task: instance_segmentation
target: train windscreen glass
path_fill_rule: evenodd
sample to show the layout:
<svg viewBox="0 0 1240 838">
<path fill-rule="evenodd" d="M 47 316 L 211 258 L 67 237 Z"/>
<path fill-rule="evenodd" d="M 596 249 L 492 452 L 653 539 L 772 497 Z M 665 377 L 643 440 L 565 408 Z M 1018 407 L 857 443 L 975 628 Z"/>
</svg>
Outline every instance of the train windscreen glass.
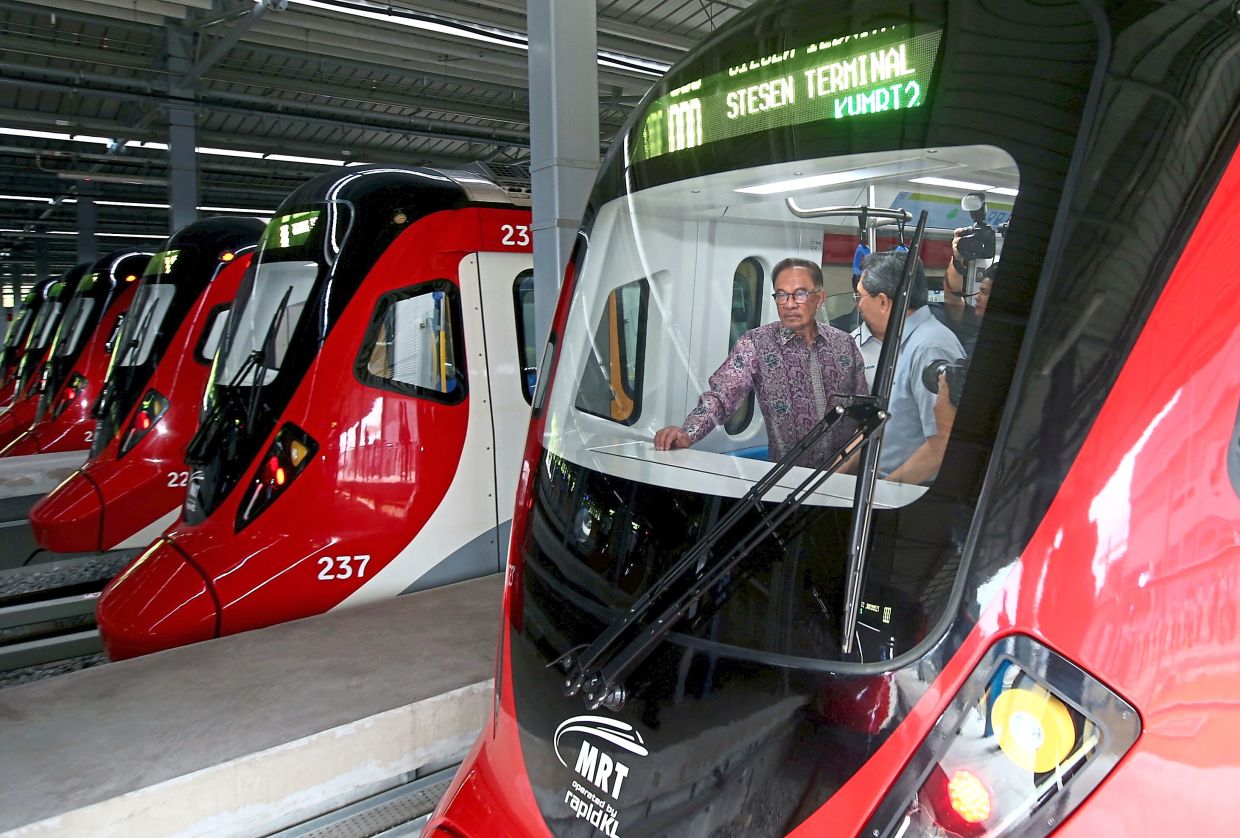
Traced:
<svg viewBox="0 0 1240 838">
<path fill-rule="evenodd" d="M 159 333 L 168 310 L 176 294 L 174 286 L 144 283 L 138 290 L 133 304 L 124 318 L 119 341 L 119 353 L 114 349 L 115 365 L 119 367 L 136 366 L 146 363 Z"/>
<path fill-rule="evenodd" d="M 871 233 L 891 248 L 911 243 L 912 219 L 925 209 L 928 219 L 922 251 L 930 275 L 942 275 L 954 230 L 976 224 L 960 201 L 970 189 L 997 203 L 1010 202 L 1021 186 L 1014 158 L 994 145 L 879 150 L 742 168 L 632 190 L 598 207 L 568 322 L 543 440 L 551 461 L 575 475 L 566 483 L 549 480 L 550 505 L 577 509 L 564 523 L 566 534 L 590 564 L 621 555 L 608 574 L 625 573 L 625 593 L 641 594 L 692 540 L 687 535 L 714 504 L 742 497 L 766 475 L 777 458 L 767 419 L 808 407 L 778 398 L 747 410 L 744 398 L 692 447 L 658 452 L 651 443 L 659 428 L 682 425 L 724 367 L 743 361 L 728 354 L 744 332 L 782 319 L 773 295 L 774 267 L 789 256 L 823 265 L 823 291 L 816 317 L 850 348 L 866 340 L 863 314 L 877 306 L 854 300 L 854 249 Z M 805 497 L 792 526 L 797 549 L 785 552 L 773 539 L 742 565 L 751 576 L 712 605 L 719 608 L 718 640 L 758 651 L 825 658 L 841 655 L 837 634 L 844 588 L 842 559 L 848 552 L 848 533 L 858 482 L 855 463 L 832 475 Z M 922 305 L 908 318 L 895 384 L 911 397 L 891 401 L 872 507 L 880 513 L 918 506 L 935 487 L 938 466 L 912 479 L 893 462 L 902 440 L 914 454 L 934 439 L 938 378 L 921 370 L 937 360 L 967 369 L 967 350 L 944 322 L 941 303 Z M 896 655 L 919 637 L 946 599 L 907 593 L 932 586 L 933 571 L 913 582 L 911 566 L 891 568 L 892 550 L 880 540 L 867 554 L 870 572 L 860 605 L 855 654 L 867 661 Z M 768 504 L 780 500 L 812 472 L 798 464 L 767 497 Z M 955 382 L 951 400 L 987 397 L 963 373 Z M 851 395 L 867 395 L 863 387 L 854 393 L 828 392 L 816 418 Z M 770 369 L 784 362 L 765 348 L 747 362 Z M 791 612 L 806 622 L 804 632 L 776 630 Z M 969 273 L 1002 256 L 1003 233 L 994 231 L 994 250 Z M 951 443 L 928 449 L 941 463 Z M 970 432 L 944 423 L 943 438 Z M 685 497 L 701 498 L 703 510 L 690 509 Z M 971 293 L 963 315 L 973 319 Z M 847 245 L 846 258 L 831 255 Z"/>
<path fill-rule="evenodd" d="M 56 357 L 63 357 L 73 354 L 84 335 L 89 319 L 97 304 L 97 300 L 91 297 L 75 296 L 69 303 L 63 322 L 64 330 L 61 338 L 57 343 L 54 353 Z"/>
<path fill-rule="evenodd" d="M 273 219 L 264 232 L 253 276 L 239 295 L 236 309 L 230 317 L 230 330 L 221 381 L 233 386 L 266 385 L 275 379 L 315 284 L 327 264 L 327 255 L 324 251 L 325 227 L 340 222 L 340 212 L 332 204 L 328 210 L 311 210 L 287 214 Z"/>
<path fill-rule="evenodd" d="M 4 348 L 12 348 L 20 344 L 25 338 L 28 333 L 32 322 L 31 317 L 31 309 L 25 306 L 18 314 L 16 318 L 10 327 L 4 341 Z"/>
<path fill-rule="evenodd" d="M 48 300 L 40 310 L 31 329 L 30 343 L 27 348 L 36 350 L 45 348 L 51 340 L 56 326 L 60 321 L 60 315 L 64 308 L 64 303 L 58 300 Z"/>
</svg>

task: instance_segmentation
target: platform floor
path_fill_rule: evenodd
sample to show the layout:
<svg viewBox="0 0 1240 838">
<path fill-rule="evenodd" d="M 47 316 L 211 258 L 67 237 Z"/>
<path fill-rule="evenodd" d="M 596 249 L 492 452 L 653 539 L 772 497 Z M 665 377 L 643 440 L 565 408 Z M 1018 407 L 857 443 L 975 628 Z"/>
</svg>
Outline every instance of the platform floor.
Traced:
<svg viewBox="0 0 1240 838">
<path fill-rule="evenodd" d="M 483 721 L 489 700 L 502 582 L 497 575 L 58 677 L 47 681 L 0 690 L 0 833 L 26 836 L 50 834 L 137 835 L 258 835 L 301 822 L 333 802 L 310 799 L 343 794 L 342 785 L 361 795 L 381 790 L 384 773 L 415 770 L 419 763 L 466 750 Z"/>
</svg>

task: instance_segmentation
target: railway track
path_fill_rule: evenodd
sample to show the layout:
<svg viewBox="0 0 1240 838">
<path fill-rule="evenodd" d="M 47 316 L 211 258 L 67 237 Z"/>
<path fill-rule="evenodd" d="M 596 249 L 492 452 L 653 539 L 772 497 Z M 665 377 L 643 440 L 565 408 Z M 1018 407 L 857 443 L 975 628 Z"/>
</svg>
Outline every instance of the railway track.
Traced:
<svg viewBox="0 0 1240 838">
<path fill-rule="evenodd" d="M 138 551 L 118 551 L 114 553 L 87 556 L 0 571 L 0 687 L 7 686 L 103 662 L 102 647 L 94 616 L 96 602 L 105 584 L 136 555 Z"/>
</svg>

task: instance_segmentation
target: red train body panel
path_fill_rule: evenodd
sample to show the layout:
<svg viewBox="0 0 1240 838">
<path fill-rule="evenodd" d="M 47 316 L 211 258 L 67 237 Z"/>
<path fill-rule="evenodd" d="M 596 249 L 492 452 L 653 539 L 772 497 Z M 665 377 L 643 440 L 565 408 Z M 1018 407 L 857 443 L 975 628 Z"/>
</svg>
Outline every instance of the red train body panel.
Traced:
<svg viewBox="0 0 1240 838">
<path fill-rule="evenodd" d="M 1240 209 L 1240 157 L 1233 117 L 1240 99 L 1239 34 L 1229 4 L 1005 4 L 1001 15 L 960 3 L 824 4 L 787 0 L 750 9 L 667 75 L 638 110 L 597 182 L 552 328 L 545 397 L 536 401 L 514 519 L 491 716 L 425 832 L 432 836 L 633 834 L 955 836 L 1229 833 L 1240 814 L 1231 790 L 1237 767 L 1240 628 L 1235 531 L 1240 518 L 1240 343 L 1235 218 Z M 743 489 L 728 482 L 758 474 L 736 456 L 747 431 L 722 427 L 687 451 L 651 452 L 652 431 L 681 419 L 736 336 L 682 343 L 684 362 L 668 351 L 668 333 L 705 328 L 702 279 L 753 250 L 764 267 L 791 251 L 819 252 L 834 229 L 805 207 L 846 208 L 845 188 L 789 198 L 783 239 L 763 232 L 805 175 L 896 194 L 879 208 L 943 204 L 939 190 L 1008 189 L 1000 173 L 1019 176 L 990 299 L 971 358 L 940 471 L 920 487 L 879 478 L 868 551 L 848 554 L 856 477 L 833 473 L 776 525 L 778 547 L 759 542 L 734 557 L 727 542 L 673 574 Z M 589 339 L 605 343 L 606 315 L 638 280 L 661 306 L 631 308 L 645 352 L 622 384 L 636 406 L 592 400 Z M 1001 69 L 1017 57 L 1038 64 L 1038 84 L 1028 85 Z M 774 488 L 739 529 L 764 527 L 777 508 Z M 804 80 L 832 111 L 799 110 Z M 709 230 L 721 204 L 750 223 Z M 900 87 L 863 80 L 888 59 Z M 844 594 L 856 583 L 861 596 L 852 638 Z M 926 98 L 892 105 L 914 82 Z M 1010 167 L 985 159 L 992 147 L 1010 152 Z M 1185 108 L 1177 117 L 1153 118 L 1168 101 Z M 769 122 L 743 130 L 739 120 L 762 112 Z M 780 196 L 768 208 L 736 193 Z"/>
<path fill-rule="evenodd" d="M 512 207 L 503 192 L 488 184 L 483 199 L 430 195 L 442 208 L 408 216 L 389 241 L 375 246 L 353 274 L 338 268 L 333 280 L 347 295 L 338 305 L 321 345 L 299 362 L 285 402 L 274 396 L 268 419 L 252 386 L 241 399 L 220 382 L 251 380 L 245 365 L 230 367 L 225 354 L 243 339 L 231 334 L 216 364 L 214 400 L 235 412 L 241 426 L 270 428 L 247 444 L 252 452 L 236 465 L 214 465 L 208 416 L 184 521 L 151 545 L 102 595 L 98 620 L 109 656 L 120 658 L 259 627 L 407 590 L 430 581 L 467 555 L 464 576 L 498 570 L 503 552 L 496 515 L 496 481 L 505 479 L 493 452 L 499 442 L 522 435 L 516 428 L 493 432 L 491 423 L 514 409 L 510 422 L 524 421 L 515 339 L 501 351 L 512 360 L 497 368 L 483 350 L 483 317 L 512 321 L 513 282 L 529 267 L 528 210 Z M 254 311 L 271 304 L 262 284 L 300 260 L 281 260 L 279 224 L 292 225 L 317 203 L 295 193 L 269 228 L 246 304 Z M 445 391 L 415 383 L 432 373 L 410 359 L 427 347 L 411 339 L 402 306 L 433 301 L 433 317 L 452 322 L 422 360 L 437 359 Z M 395 178 L 395 188 L 353 197 L 356 226 L 379 206 L 413 207 L 426 175 L 386 166 L 374 179 Z M 479 296 L 480 284 L 502 282 L 498 304 Z M 268 386 L 275 389 L 289 369 L 287 360 Z M 303 312 L 321 299 L 315 289 L 300 307 Z M 176 594 L 160 587 L 163 578 L 175 579 Z M 492 369 L 508 369 L 502 382 L 491 377 Z M 354 242 L 345 241 L 340 259 L 347 260 Z M 515 472 L 517 453 L 511 451 L 506 470 Z M 216 487 L 234 479 L 230 490 L 220 493 Z"/>
<path fill-rule="evenodd" d="M 173 523 L 179 514 L 189 480 L 184 452 L 197 424 L 212 359 L 229 306 L 252 259 L 252 252 L 236 252 L 248 246 L 231 230 L 224 241 L 198 242 L 198 248 L 210 246 L 212 253 L 229 254 L 227 262 L 212 262 L 204 268 L 200 292 L 191 279 L 179 275 L 173 284 L 192 285 L 183 292 L 194 296 L 185 316 L 166 340 L 159 341 L 157 363 L 149 377 L 129 383 L 125 404 L 114 407 L 116 428 L 107 433 L 97 425 L 96 448 L 89 461 L 31 509 L 30 521 L 37 541 L 43 549 L 58 552 L 102 551 L 145 546 Z M 186 247 L 174 238 L 169 246 Z"/>
</svg>

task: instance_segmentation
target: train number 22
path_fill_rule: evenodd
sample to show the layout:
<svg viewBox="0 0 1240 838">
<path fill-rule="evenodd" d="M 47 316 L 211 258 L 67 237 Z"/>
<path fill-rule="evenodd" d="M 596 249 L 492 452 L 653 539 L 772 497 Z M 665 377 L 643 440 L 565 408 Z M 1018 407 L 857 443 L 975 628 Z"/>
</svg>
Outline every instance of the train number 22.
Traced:
<svg viewBox="0 0 1240 838">
<path fill-rule="evenodd" d="M 530 227 L 524 225 L 501 224 L 502 240 L 503 246 L 515 246 L 522 247 L 531 245 Z"/>
<path fill-rule="evenodd" d="M 354 577 L 361 578 L 365 576 L 366 567 L 370 559 L 370 555 L 363 554 L 354 556 L 320 557 L 317 561 L 321 568 L 317 578 L 322 581 L 341 580 L 346 580 Z"/>
</svg>

